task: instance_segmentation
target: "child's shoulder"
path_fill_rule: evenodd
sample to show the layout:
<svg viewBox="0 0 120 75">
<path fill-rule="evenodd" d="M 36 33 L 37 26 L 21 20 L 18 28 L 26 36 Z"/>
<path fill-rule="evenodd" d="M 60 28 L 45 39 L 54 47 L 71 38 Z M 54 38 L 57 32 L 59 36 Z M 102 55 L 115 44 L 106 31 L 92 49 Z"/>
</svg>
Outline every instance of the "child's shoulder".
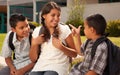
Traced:
<svg viewBox="0 0 120 75">
<path fill-rule="evenodd" d="M 37 37 L 39 34 L 40 30 L 42 26 L 39 26 L 35 28 L 32 34 L 33 37 Z"/>
<path fill-rule="evenodd" d="M 9 31 L 8 33 L 7 31 L 6 37 L 10 37 L 9 36 L 12 32 L 13 31 Z"/>
</svg>

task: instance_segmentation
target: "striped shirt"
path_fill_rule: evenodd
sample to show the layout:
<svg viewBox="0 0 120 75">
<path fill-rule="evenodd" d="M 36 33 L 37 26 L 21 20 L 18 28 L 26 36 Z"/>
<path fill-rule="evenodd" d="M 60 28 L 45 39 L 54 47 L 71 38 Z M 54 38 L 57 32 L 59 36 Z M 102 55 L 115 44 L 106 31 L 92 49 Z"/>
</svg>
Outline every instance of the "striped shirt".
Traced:
<svg viewBox="0 0 120 75">
<path fill-rule="evenodd" d="M 86 50 L 84 50 L 84 48 L 85 44 L 82 44 L 81 49 L 82 53 L 84 54 L 84 58 L 83 62 L 79 63 L 74 66 L 73 67 L 69 75 L 85 75 L 87 72 L 92 70 L 93 71 L 100 75 L 102 75 L 103 72 L 106 66 L 107 54 L 108 49 L 107 48 L 107 44 L 104 42 L 98 45 L 97 49 L 95 53 L 95 57 L 94 55 L 93 59 L 91 59 L 91 50 L 93 45 L 95 41 L 93 41 L 91 40 L 88 44 L 86 48 Z"/>
</svg>

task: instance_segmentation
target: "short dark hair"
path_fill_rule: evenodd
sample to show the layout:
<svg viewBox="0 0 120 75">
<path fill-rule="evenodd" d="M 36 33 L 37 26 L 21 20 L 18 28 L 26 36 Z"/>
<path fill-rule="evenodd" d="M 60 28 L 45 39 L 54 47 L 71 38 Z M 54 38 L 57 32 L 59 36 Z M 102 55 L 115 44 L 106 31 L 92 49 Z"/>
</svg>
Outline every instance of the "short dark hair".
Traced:
<svg viewBox="0 0 120 75">
<path fill-rule="evenodd" d="M 89 27 L 93 27 L 96 31 L 96 35 L 97 34 L 103 35 L 105 32 L 105 31 L 107 24 L 105 18 L 100 14 L 95 14 L 93 15 L 92 15 L 86 18 L 87 23 Z"/>
<path fill-rule="evenodd" d="M 9 20 L 10 24 L 11 27 L 15 28 L 18 22 L 21 21 L 25 21 L 27 18 L 21 14 L 15 14 L 11 15 L 11 16 Z"/>
</svg>

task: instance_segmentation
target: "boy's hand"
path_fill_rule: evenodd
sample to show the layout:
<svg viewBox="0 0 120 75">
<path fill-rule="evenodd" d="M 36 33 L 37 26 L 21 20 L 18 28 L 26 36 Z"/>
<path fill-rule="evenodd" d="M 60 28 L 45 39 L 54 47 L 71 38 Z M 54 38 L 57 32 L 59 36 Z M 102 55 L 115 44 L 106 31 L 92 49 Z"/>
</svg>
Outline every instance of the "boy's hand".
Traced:
<svg viewBox="0 0 120 75">
<path fill-rule="evenodd" d="M 11 68 L 10 71 L 10 75 L 15 75 L 16 69 L 15 68 Z"/>
<path fill-rule="evenodd" d="M 16 71 L 15 74 L 16 75 L 25 75 L 25 73 L 20 69 Z"/>
</svg>

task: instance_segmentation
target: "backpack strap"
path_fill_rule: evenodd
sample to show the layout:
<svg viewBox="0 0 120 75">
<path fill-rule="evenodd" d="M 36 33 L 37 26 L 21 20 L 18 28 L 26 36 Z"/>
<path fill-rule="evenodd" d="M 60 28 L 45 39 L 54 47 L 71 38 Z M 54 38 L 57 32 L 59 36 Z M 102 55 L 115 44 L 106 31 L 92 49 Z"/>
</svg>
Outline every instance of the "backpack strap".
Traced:
<svg viewBox="0 0 120 75">
<path fill-rule="evenodd" d="M 15 48 L 12 42 L 13 40 L 13 38 L 14 32 L 11 32 L 9 36 L 9 47 L 12 48 L 10 49 L 14 51 Z"/>
<path fill-rule="evenodd" d="M 98 38 L 95 42 L 92 47 L 91 54 L 91 55 L 92 60 L 94 56 L 98 45 L 104 41 L 108 39 L 107 38 L 103 36 L 103 37 Z"/>
<path fill-rule="evenodd" d="M 14 51 L 15 47 L 12 42 L 13 40 L 14 32 L 11 32 L 9 36 L 9 44 L 8 42 L 9 46 L 13 52 L 13 59 L 17 59 L 15 57 L 15 52 Z"/>
<path fill-rule="evenodd" d="M 87 39 L 86 43 L 85 44 L 84 49 L 85 51 L 88 44 L 91 39 Z"/>
</svg>

